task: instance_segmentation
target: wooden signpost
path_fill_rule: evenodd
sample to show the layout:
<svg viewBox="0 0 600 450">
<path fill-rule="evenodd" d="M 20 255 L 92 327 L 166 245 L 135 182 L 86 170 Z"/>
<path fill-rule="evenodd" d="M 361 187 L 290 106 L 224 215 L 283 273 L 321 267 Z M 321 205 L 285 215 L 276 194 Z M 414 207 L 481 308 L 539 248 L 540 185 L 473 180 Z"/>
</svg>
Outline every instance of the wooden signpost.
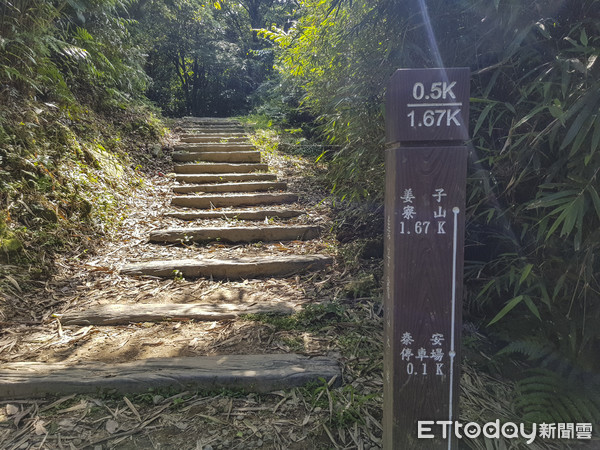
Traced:
<svg viewBox="0 0 600 450">
<path fill-rule="evenodd" d="M 462 325 L 461 298 L 463 270 L 464 222 L 467 150 L 463 143 L 468 138 L 469 68 L 444 69 L 401 69 L 395 73 L 388 86 L 386 102 L 386 157 L 384 331 L 384 449 L 457 449 L 457 443 L 448 426 L 443 434 L 441 425 L 428 425 L 427 438 L 419 438 L 418 421 L 457 421 L 460 366 L 460 338 Z"/>
</svg>

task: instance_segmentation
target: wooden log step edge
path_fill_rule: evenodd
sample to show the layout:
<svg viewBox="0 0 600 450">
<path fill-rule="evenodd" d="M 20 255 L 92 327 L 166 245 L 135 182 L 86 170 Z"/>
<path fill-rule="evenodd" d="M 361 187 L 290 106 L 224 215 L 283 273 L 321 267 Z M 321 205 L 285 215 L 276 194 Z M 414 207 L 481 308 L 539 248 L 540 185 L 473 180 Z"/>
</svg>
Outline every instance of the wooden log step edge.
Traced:
<svg viewBox="0 0 600 450">
<path fill-rule="evenodd" d="M 277 175 L 270 173 L 225 173 L 221 174 L 182 174 L 176 175 L 175 180 L 184 183 L 213 183 L 232 182 L 255 181 L 272 181 L 277 180 Z"/>
<path fill-rule="evenodd" d="M 259 151 L 242 151 L 228 152 L 215 151 L 211 152 L 174 152 L 172 155 L 172 160 L 178 162 L 202 161 L 203 162 L 232 163 L 260 163 L 261 159 L 261 155 Z"/>
<path fill-rule="evenodd" d="M 183 220 L 212 219 L 220 218 L 225 219 L 254 220 L 264 220 L 272 217 L 282 219 L 297 217 L 303 214 L 305 212 L 298 210 L 259 210 L 255 211 L 237 210 L 225 210 L 221 211 L 209 211 L 187 212 L 170 212 L 165 214 L 165 216 L 176 218 Z"/>
<path fill-rule="evenodd" d="M 197 116 L 182 116 L 178 121 L 178 123 L 230 123 L 241 124 L 238 120 L 234 118 L 224 117 L 213 117 L 209 116 L 205 117 Z"/>
<path fill-rule="evenodd" d="M 193 145 L 199 143 L 220 143 L 221 140 L 226 141 L 230 143 L 245 143 L 249 140 L 244 136 L 230 137 L 226 137 L 215 135 L 196 135 L 194 136 L 182 136 L 181 139 L 180 144 L 176 144 L 174 147 L 175 150 L 181 150 L 186 145 Z"/>
<path fill-rule="evenodd" d="M 232 126 L 236 127 L 240 127 L 244 126 L 238 121 L 228 120 L 213 121 L 215 120 L 193 120 L 189 121 L 178 121 L 176 125 L 183 126 L 198 126 L 202 127 L 223 126 L 228 127 Z"/>
<path fill-rule="evenodd" d="M 235 319 L 244 314 L 293 314 L 295 310 L 292 304 L 284 302 L 262 302 L 258 304 L 228 304 L 218 305 L 208 304 L 204 305 L 198 304 L 120 304 L 102 305 L 79 311 L 71 311 L 61 315 L 61 324 L 66 325 L 94 325 L 98 326 L 119 325 L 125 325 L 133 323 L 162 321 L 167 320 L 182 320 L 215 321 Z"/>
<path fill-rule="evenodd" d="M 185 174 L 235 173 L 243 173 L 267 171 L 269 166 L 266 164 L 251 163 L 243 164 L 221 163 L 203 163 L 201 164 L 190 164 L 174 165 L 174 173 Z"/>
<path fill-rule="evenodd" d="M 214 143 L 210 143 L 210 146 L 203 146 L 208 143 L 189 143 L 185 144 L 180 144 L 173 147 L 176 152 L 199 153 L 226 152 L 253 151 L 257 151 L 256 147 L 249 145 L 226 144 L 221 146 L 221 144 L 217 147 Z"/>
<path fill-rule="evenodd" d="M 309 240 L 317 238 L 320 234 L 319 226 L 269 226 L 249 227 L 209 227 L 187 228 L 173 228 L 162 230 L 156 230 L 150 233 L 150 242 L 161 243 L 200 242 L 218 241 L 231 243 L 252 242 L 261 241 L 265 242 L 276 241 L 303 240 Z"/>
<path fill-rule="evenodd" d="M 282 256 L 270 255 L 272 256 L 219 259 L 202 258 L 192 259 L 141 262 L 124 265 L 120 271 L 121 274 L 130 275 L 141 275 L 171 278 L 178 274 L 191 278 L 204 277 L 212 277 L 216 279 L 235 279 L 286 276 L 291 276 L 303 272 L 319 270 L 333 263 L 333 259 L 322 255 L 298 255 Z"/>
<path fill-rule="evenodd" d="M 183 143 L 201 143 L 206 142 L 206 137 L 213 140 L 208 142 L 219 143 L 226 140 L 229 142 L 233 142 L 237 139 L 241 139 L 245 143 L 249 143 L 249 135 L 243 131 L 234 131 L 212 130 L 189 130 L 186 132 L 179 134 L 179 142 L 175 145 Z"/>
<path fill-rule="evenodd" d="M 264 393 L 301 386 L 321 379 L 341 381 L 341 373 L 337 361 L 327 357 L 307 357 L 294 354 L 267 354 L 263 355 L 226 355 L 197 357 L 159 358 L 132 361 L 125 363 L 84 362 L 76 364 L 36 362 L 3 363 L 0 369 L 0 399 L 10 399 L 40 397 L 50 394 L 55 395 L 81 394 L 101 392 L 119 394 L 140 393 L 159 388 L 194 389 L 212 391 L 223 389 L 242 389 L 249 392 Z"/>
<path fill-rule="evenodd" d="M 174 149 L 178 151 L 183 151 L 200 153 L 205 152 L 214 152 L 247 151 L 257 150 L 254 145 L 245 143 L 227 143 L 201 142 L 199 143 L 188 143 L 178 144 L 174 146 Z"/>
<path fill-rule="evenodd" d="M 246 129 L 242 126 L 234 124 L 191 124 L 187 125 L 181 126 L 181 129 L 185 131 L 194 130 L 201 131 L 211 131 L 216 130 L 224 132 L 244 132 Z"/>
<path fill-rule="evenodd" d="M 173 192 L 178 193 L 192 193 L 205 192 L 209 193 L 216 192 L 247 192 L 270 191 L 282 191 L 287 189 L 287 183 L 283 182 L 257 181 L 259 182 L 220 183 L 218 184 L 203 184 L 193 185 L 177 186 L 173 188 Z"/>
<path fill-rule="evenodd" d="M 210 126 L 208 127 L 204 126 L 199 127 L 183 127 L 184 130 L 191 131 L 199 133 L 203 133 L 226 134 L 238 134 L 245 133 L 245 129 L 241 127 L 219 126 Z"/>
<path fill-rule="evenodd" d="M 188 196 L 177 196 L 172 199 L 171 205 L 176 206 L 205 209 L 225 207 L 254 206 L 268 204 L 274 204 L 293 203 L 299 200 L 297 194 L 279 194 L 265 193 L 263 194 L 224 194 L 220 195 Z"/>
</svg>

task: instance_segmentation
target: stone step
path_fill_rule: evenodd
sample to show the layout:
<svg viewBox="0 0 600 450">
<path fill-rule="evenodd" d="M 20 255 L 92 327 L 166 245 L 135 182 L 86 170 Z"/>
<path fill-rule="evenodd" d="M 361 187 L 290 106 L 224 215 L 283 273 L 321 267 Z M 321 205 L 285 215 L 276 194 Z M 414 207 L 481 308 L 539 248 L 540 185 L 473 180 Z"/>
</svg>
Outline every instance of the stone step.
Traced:
<svg viewBox="0 0 600 450">
<path fill-rule="evenodd" d="M 256 181 L 270 181 L 277 180 L 276 174 L 268 173 L 225 173 L 221 174 L 180 174 L 176 175 L 175 180 L 182 183 L 210 183 L 233 182 Z"/>
<path fill-rule="evenodd" d="M 284 302 L 261 302 L 252 304 L 209 304 L 205 305 L 197 304 L 114 304 L 97 306 L 81 311 L 71 311 L 62 315 L 60 319 L 62 325 L 94 325 L 98 326 L 121 325 L 127 325 L 132 323 L 151 322 L 174 320 L 216 321 L 235 319 L 244 314 L 294 314 L 294 305 Z"/>
<path fill-rule="evenodd" d="M 214 259 L 206 258 L 142 262 L 127 264 L 121 269 L 121 274 L 139 276 L 143 275 L 159 277 L 172 278 L 177 274 L 191 278 L 203 277 L 219 279 L 235 279 L 290 276 L 307 271 L 313 271 L 322 269 L 333 262 L 332 258 L 321 255 L 289 255 L 281 256 L 271 255 L 262 257 L 247 257 L 224 259 Z"/>
<path fill-rule="evenodd" d="M 267 164 L 253 163 L 238 164 L 230 163 L 205 163 L 203 164 L 190 164 L 174 165 L 174 173 L 185 174 L 198 174 L 221 173 L 225 174 L 236 173 L 265 172 L 269 169 Z"/>
<path fill-rule="evenodd" d="M 215 211 L 181 212 L 170 212 L 165 214 L 166 217 L 171 217 L 186 220 L 211 219 L 226 219 L 249 220 L 264 220 L 268 218 L 277 218 L 284 219 L 297 217 L 304 213 L 303 211 L 295 210 L 266 210 L 235 210 Z"/>
<path fill-rule="evenodd" d="M 268 226 L 244 227 L 205 227 L 183 228 L 172 228 L 152 231 L 149 238 L 150 242 L 157 243 L 206 242 L 215 241 L 231 243 L 241 243 L 261 241 L 265 242 L 280 241 L 303 240 L 309 240 L 317 238 L 320 234 L 320 230 L 318 226 L 282 226 L 266 225 Z"/>
<path fill-rule="evenodd" d="M 173 149 L 177 151 L 196 152 L 225 152 L 248 151 L 257 150 L 253 145 L 245 143 L 222 143 L 206 142 L 204 143 L 186 143 L 175 145 Z"/>
<path fill-rule="evenodd" d="M 176 152 L 172 156 L 173 161 L 182 162 L 198 161 L 211 162 L 245 163 L 259 163 L 261 160 L 261 155 L 259 151 L 234 151 L 218 152 Z"/>
<path fill-rule="evenodd" d="M 109 393 L 122 395 L 160 389 L 168 389 L 216 391 L 226 389 L 264 393 L 297 387 L 322 379 L 329 380 L 335 377 L 341 382 L 341 375 L 338 363 L 333 359 L 325 357 L 309 357 L 291 354 L 225 355 L 195 357 L 157 358 L 131 361 L 124 363 L 87 362 L 74 364 L 68 363 L 28 362 L 3 363 L 0 369 L 0 399 L 10 399 L 40 397 L 48 395 L 89 394 Z"/>
<path fill-rule="evenodd" d="M 279 182 L 260 181 L 256 182 L 227 183 L 211 184 L 203 184 L 179 186 L 173 187 L 173 192 L 182 194 L 189 193 L 195 193 L 204 192 L 208 193 L 219 192 L 248 192 L 271 191 L 282 191 L 287 189 L 287 184 L 284 182 Z"/>
<path fill-rule="evenodd" d="M 177 196 L 172 199 L 171 205 L 175 206 L 205 209 L 228 207 L 253 206 L 274 204 L 295 203 L 299 197 L 295 194 L 280 193 L 276 194 L 272 193 L 265 193 L 263 194 L 248 194 L 216 195 L 190 196 Z"/>
<path fill-rule="evenodd" d="M 184 133 L 179 135 L 181 143 L 219 143 L 222 141 L 238 143 L 243 143 L 248 141 L 248 137 L 244 134 L 212 134 Z"/>
</svg>

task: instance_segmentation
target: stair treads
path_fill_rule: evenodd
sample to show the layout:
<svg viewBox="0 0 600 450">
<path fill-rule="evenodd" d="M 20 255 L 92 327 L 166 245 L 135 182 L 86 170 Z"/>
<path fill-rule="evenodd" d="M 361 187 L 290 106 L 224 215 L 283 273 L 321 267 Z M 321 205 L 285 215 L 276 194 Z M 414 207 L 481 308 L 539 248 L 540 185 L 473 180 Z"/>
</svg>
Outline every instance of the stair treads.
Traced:
<svg viewBox="0 0 600 450">
<path fill-rule="evenodd" d="M 188 134 L 181 134 L 180 137 L 182 144 L 175 145 L 175 149 L 176 148 L 183 145 L 188 145 L 191 143 L 206 143 L 210 142 L 215 143 L 220 143 L 220 141 L 224 141 L 232 143 L 242 143 L 247 142 L 248 138 L 245 134 L 236 133 L 228 134 L 224 134 L 206 133 L 202 134 L 194 133 Z"/>
<path fill-rule="evenodd" d="M 241 134 L 245 133 L 245 129 L 243 127 L 235 126 L 222 126 L 217 125 L 213 126 L 206 126 L 182 127 L 189 132 L 192 131 L 196 133 L 202 133 L 225 134 Z"/>
<path fill-rule="evenodd" d="M 282 256 L 270 255 L 262 257 L 248 257 L 224 259 L 212 259 L 208 258 L 142 262 L 125 265 L 120 272 L 127 275 L 144 275 L 171 278 L 179 274 L 189 278 L 202 277 L 211 277 L 221 279 L 230 279 L 253 278 L 280 276 L 289 276 L 311 270 L 319 270 L 332 263 L 332 258 L 321 255 L 290 255 Z"/>
<path fill-rule="evenodd" d="M 206 117 L 198 116 L 182 116 L 178 121 L 179 124 L 184 123 L 229 123 L 240 124 L 239 120 L 234 118 L 226 117 L 222 117 L 204 116 Z"/>
<path fill-rule="evenodd" d="M 243 227 L 205 227 L 183 228 L 173 228 L 162 230 L 156 230 L 150 233 L 150 242 L 159 243 L 204 242 L 208 242 L 217 240 L 222 242 L 235 243 L 263 241 L 264 242 L 279 241 L 302 240 L 308 240 L 317 238 L 320 234 L 320 230 L 318 226 L 285 226 L 263 225 L 265 226 Z"/>
<path fill-rule="evenodd" d="M 157 358 L 118 363 L 88 362 L 73 364 L 38 362 L 3 363 L 0 369 L 0 399 L 37 397 L 50 395 L 61 395 L 105 392 L 123 394 L 146 392 L 150 389 L 170 388 L 215 391 L 223 389 L 232 389 L 263 393 L 301 386 L 321 379 L 329 380 L 337 376 L 340 381 L 340 371 L 337 361 L 326 357 L 308 357 L 292 354 L 226 355 L 197 357 Z"/>
<path fill-rule="evenodd" d="M 211 152 L 234 151 L 249 151 L 256 150 L 256 147 L 254 145 L 245 143 L 216 143 L 213 142 L 209 143 L 186 143 L 175 145 L 174 149 L 178 151 L 201 152 Z"/>
<path fill-rule="evenodd" d="M 256 182 L 224 183 L 212 184 L 200 184 L 194 185 L 176 186 L 173 188 L 173 192 L 178 193 L 191 193 L 206 192 L 210 193 L 215 192 L 247 192 L 270 191 L 279 191 L 287 189 L 287 183 L 282 182 L 258 181 Z"/>
<path fill-rule="evenodd" d="M 277 175 L 270 173 L 225 173 L 221 174 L 179 174 L 175 176 L 175 181 L 186 183 L 211 183 L 232 182 L 255 181 L 270 181 L 277 180 Z"/>
<path fill-rule="evenodd" d="M 220 195 L 184 196 L 177 196 L 172 199 L 171 204 L 177 206 L 204 209 L 227 207 L 254 206 L 270 204 L 276 204 L 293 203 L 299 200 L 297 194 L 277 193 L 260 193 L 258 194 L 224 194 Z"/>
<path fill-rule="evenodd" d="M 199 120 L 195 119 L 193 120 L 188 120 L 180 121 L 176 124 L 183 127 L 194 126 L 204 127 L 209 126 L 222 126 L 229 127 L 231 126 L 240 127 L 243 125 L 239 121 L 233 120 L 215 120 L 211 119 L 207 120 L 203 119 Z"/>
<path fill-rule="evenodd" d="M 246 129 L 240 124 L 238 123 L 202 123 L 199 122 L 195 123 L 179 124 L 183 130 L 198 129 L 200 130 L 213 129 L 242 130 Z"/>
<path fill-rule="evenodd" d="M 224 163 L 259 163 L 261 160 L 261 155 L 259 151 L 254 151 L 216 152 L 188 152 L 183 151 L 179 152 L 174 152 L 172 156 L 173 161 L 182 162 L 198 161 Z"/>
<path fill-rule="evenodd" d="M 175 173 L 184 174 L 220 173 L 244 173 L 264 171 L 268 170 L 268 164 L 244 164 L 222 163 L 204 163 L 202 164 L 183 164 L 174 166 Z"/>
<path fill-rule="evenodd" d="M 282 219 L 300 216 L 304 212 L 299 210 L 268 210 L 233 210 L 215 211 L 181 212 L 169 212 L 164 215 L 168 217 L 178 218 L 184 220 L 211 219 L 228 219 L 251 220 L 265 220 L 265 218 L 278 218 Z"/>
<path fill-rule="evenodd" d="M 150 322 L 169 320 L 184 320 L 215 321 L 231 319 L 235 319 L 244 314 L 293 314 L 294 308 L 286 302 L 275 302 L 251 304 L 233 304 L 229 303 L 224 305 L 206 304 L 164 304 L 160 303 L 142 304 L 115 304 L 95 306 L 85 310 L 67 312 L 61 316 L 61 324 L 66 325 L 95 325 L 99 326 L 116 325 L 126 325 L 131 323 Z"/>
</svg>

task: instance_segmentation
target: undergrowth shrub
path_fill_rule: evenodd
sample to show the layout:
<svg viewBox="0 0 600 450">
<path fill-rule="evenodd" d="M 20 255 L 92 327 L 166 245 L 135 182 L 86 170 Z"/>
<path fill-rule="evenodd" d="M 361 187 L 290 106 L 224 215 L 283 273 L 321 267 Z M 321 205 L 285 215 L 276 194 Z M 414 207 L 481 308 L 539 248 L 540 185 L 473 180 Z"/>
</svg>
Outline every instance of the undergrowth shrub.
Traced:
<svg viewBox="0 0 600 450">
<path fill-rule="evenodd" d="M 342 206 L 360 216 L 361 202 L 380 205 L 383 194 L 383 100 L 387 81 L 398 67 L 471 67 L 471 131 L 468 196 L 465 318 L 485 340 L 480 347 L 491 353 L 482 369 L 512 380 L 520 391 L 517 409 L 526 420 L 545 417 L 570 422 L 599 420 L 600 402 L 596 381 L 600 368 L 600 290 L 598 253 L 600 242 L 600 188 L 598 177 L 600 162 L 600 61 L 600 0 L 569 0 L 541 5 L 538 1 L 496 0 L 458 0 L 451 5 L 439 0 L 422 2 L 329 0 L 303 2 L 303 16 L 290 30 L 270 29 L 260 33 L 278 49 L 277 66 L 284 82 L 299 91 L 298 110 L 313 116 L 330 148 L 321 158 L 329 163 L 328 180 L 337 199 L 351 200 Z M 345 210 L 340 217 L 338 239 L 353 240 L 360 232 L 352 225 L 376 221 L 368 213 L 352 220 Z M 478 337 L 470 344 L 476 349 Z"/>
<path fill-rule="evenodd" d="M 59 255 L 73 257 L 90 252 L 100 237 L 109 237 L 125 213 L 120 202 L 141 180 L 130 166 L 136 166 L 128 154 L 152 141 L 157 142 L 164 133 L 159 117 L 143 96 L 147 79 L 143 69 L 143 55 L 140 47 L 132 43 L 126 9 L 132 2 L 124 0 L 98 0 L 93 2 L 25 0 L 0 2 L 0 154 L 0 297 L 5 293 L 17 296 L 30 286 L 27 280 L 46 277 L 53 272 L 54 262 Z M 0 300 L 0 316 L 7 315 Z"/>
</svg>

